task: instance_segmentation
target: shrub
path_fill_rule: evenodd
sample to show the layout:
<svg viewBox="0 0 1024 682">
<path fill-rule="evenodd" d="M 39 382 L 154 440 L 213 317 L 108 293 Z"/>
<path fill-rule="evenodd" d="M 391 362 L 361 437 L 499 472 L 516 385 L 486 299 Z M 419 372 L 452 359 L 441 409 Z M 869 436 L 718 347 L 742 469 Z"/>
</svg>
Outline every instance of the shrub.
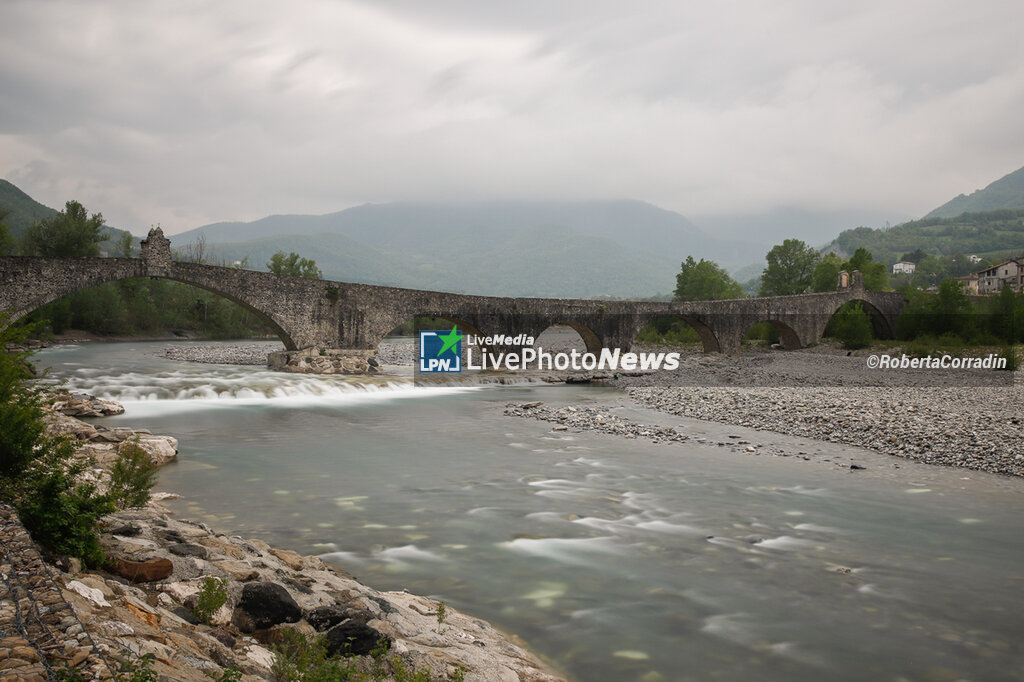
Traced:
<svg viewBox="0 0 1024 682">
<path fill-rule="evenodd" d="M 870 318 L 859 302 L 851 302 L 841 307 L 830 321 L 826 333 L 841 341 L 844 347 L 849 350 L 864 348 L 870 345 L 873 339 L 872 326 Z"/>
<path fill-rule="evenodd" d="M 1005 346 L 998 357 L 1006 359 L 1006 365 L 1003 369 L 1007 371 L 1017 371 L 1020 367 L 1020 361 L 1014 346 Z"/>
<path fill-rule="evenodd" d="M 80 557 L 88 567 L 102 565 L 103 554 L 98 542 L 97 523 L 101 517 L 140 499 L 144 491 L 147 496 L 152 480 L 131 456 L 122 463 L 116 480 L 118 488 L 101 495 L 94 484 L 80 482 L 79 477 L 88 464 L 75 458 L 75 445 L 68 437 L 47 435 L 43 421 L 45 398 L 44 389 L 34 382 L 29 352 L 4 352 L 5 344 L 23 340 L 31 329 L 26 327 L 12 327 L 0 333 L 0 439 L 0 497 L 15 508 L 26 528 L 35 540 L 52 552 Z"/>
<path fill-rule="evenodd" d="M 154 485 L 157 473 L 157 467 L 152 461 L 148 453 L 138 445 L 137 439 L 122 445 L 118 459 L 111 470 L 111 480 L 109 491 L 117 509 L 146 506 L 150 498 L 150 492 Z"/>
<path fill-rule="evenodd" d="M 745 341 L 759 341 L 765 344 L 778 344 L 781 340 L 781 335 L 777 327 L 768 321 L 755 324 L 748 331 L 744 338 Z"/>
<path fill-rule="evenodd" d="M 697 332 L 690 324 L 679 318 L 667 316 L 657 318 L 640 330 L 637 336 L 636 340 L 641 343 L 669 345 L 685 345 L 699 343 L 700 338 Z"/>
<path fill-rule="evenodd" d="M 215 577 L 207 576 L 199 593 L 196 605 L 192 612 L 194 617 L 201 623 L 209 624 L 212 617 L 227 601 L 226 587 L 224 581 Z"/>
</svg>

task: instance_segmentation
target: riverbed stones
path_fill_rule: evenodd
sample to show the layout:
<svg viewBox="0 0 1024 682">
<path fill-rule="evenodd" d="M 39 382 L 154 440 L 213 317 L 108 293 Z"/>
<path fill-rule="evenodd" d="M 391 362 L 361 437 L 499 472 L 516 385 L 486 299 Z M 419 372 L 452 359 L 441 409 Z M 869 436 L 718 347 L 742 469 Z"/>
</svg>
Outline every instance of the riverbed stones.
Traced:
<svg viewBox="0 0 1024 682">
<path fill-rule="evenodd" d="M 266 366 L 268 353 L 283 350 L 281 344 L 251 343 L 249 344 L 219 344 L 215 345 L 193 344 L 178 346 L 168 346 L 163 353 L 163 357 L 174 360 L 210 364 L 225 364 L 259 366 Z"/>
<path fill-rule="evenodd" d="M 511 403 L 506 405 L 504 413 L 509 416 L 532 418 L 554 423 L 552 431 L 564 431 L 570 429 L 581 431 L 585 430 L 598 431 L 627 438 L 644 438 L 656 443 L 686 441 L 690 437 L 672 427 L 649 426 L 612 414 L 612 407 L 604 406 L 599 408 L 567 406 L 558 408 L 546 407 L 540 402 L 519 404 Z"/>
</svg>

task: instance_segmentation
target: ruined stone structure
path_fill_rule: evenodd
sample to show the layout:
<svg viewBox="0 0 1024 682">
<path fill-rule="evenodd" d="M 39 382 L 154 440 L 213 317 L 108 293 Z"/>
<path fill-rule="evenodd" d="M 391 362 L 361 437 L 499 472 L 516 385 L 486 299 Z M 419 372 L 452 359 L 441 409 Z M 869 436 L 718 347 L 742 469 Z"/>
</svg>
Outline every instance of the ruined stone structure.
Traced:
<svg viewBox="0 0 1024 682">
<path fill-rule="evenodd" d="M 660 316 L 678 316 L 697 329 L 706 352 L 735 352 L 752 325 L 767 321 L 779 330 L 784 348 L 794 349 L 819 341 L 831 316 L 848 301 L 861 301 L 872 319 L 877 337 L 891 338 L 895 321 L 905 302 L 902 293 L 865 291 L 860 271 L 842 274 L 836 292 L 790 296 L 699 302 L 642 302 L 476 296 L 282 276 L 264 272 L 173 261 L 168 241 L 158 227 L 142 242 L 141 258 L 74 258 L 0 257 L 0 311 L 8 314 L 6 325 L 54 299 L 91 286 L 132 277 L 162 277 L 194 285 L 221 294 L 258 314 L 272 326 L 289 351 L 316 349 L 317 356 L 339 350 L 354 351 L 351 356 L 367 359 L 380 340 L 396 327 L 418 316 L 435 316 L 456 323 L 462 331 L 481 336 L 525 333 L 536 337 L 552 324 L 566 324 L 579 332 L 591 352 L 609 348 L 629 349 L 640 329 Z"/>
</svg>

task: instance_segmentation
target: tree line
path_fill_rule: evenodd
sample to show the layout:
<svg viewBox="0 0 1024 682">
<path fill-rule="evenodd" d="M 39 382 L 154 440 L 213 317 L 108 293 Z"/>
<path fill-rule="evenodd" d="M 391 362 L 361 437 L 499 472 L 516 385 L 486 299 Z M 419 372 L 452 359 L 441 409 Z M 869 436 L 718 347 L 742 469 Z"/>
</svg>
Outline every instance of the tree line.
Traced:
<svg viewBox="0 0 1024 682">
<path fill-rule="evenodd" d="M 930 256 L 920 250 L 905 254 L 904 259 L 919 263 L 922 273 L 919 277 L 894 277 L 891 282 L 886 265 L 875 261 L 871 252 L 861 246 L 846 260 L 833 253 L 821 254 L 801 240 L 787 239 L 767 252 L 758 290 L 759 296 L 778 296 L 835 291 L 840 271 L 861 271 L 866 290 L 879 291 L 893 290 L 895 283 L 909 301 L 897 323 L 896 333 L 898 340 L 915 341 L 915 352 L 925 353 L 931 349 L 955 349 L 967 346 L 999 346 L 1024 342 L 1024 291 L 1015 293 L 1008 286 L 997 296 L 978 302 L 973 302 L 959 281 L 950 278 L 980 269 L 984 265 L 961 255 L 945 258 Z M 744 287 L 715 262 L 686 256 L 677 275 L 673 301 L 687 301 L 744 298 Z M 839 310 L 827 326 L 826 335 L 839 339 L 849 349 L 866 347 L 874 340 L 873 326 L 868 313 L 859 302 L 851 302 Z M 662 343 L 693 343 L 699 341 L 696 332 L 682 320 L 663 317 L 641 331 L 638 341 Z M 778 342 L 778 332 L 766 322 L 751 330 L 747 339 Z M 934 284 L 939 284 L 937 292 L 923 291 Z"/>
</svg>

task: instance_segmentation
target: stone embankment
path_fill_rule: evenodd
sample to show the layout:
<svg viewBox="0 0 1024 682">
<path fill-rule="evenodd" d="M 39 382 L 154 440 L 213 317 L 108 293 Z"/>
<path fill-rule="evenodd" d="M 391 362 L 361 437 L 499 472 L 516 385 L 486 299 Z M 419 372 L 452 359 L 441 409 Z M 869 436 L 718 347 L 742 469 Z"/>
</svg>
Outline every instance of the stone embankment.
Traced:
<svg viewBox="0 0 1024 682">
<path fill-rule="evenodd" d="M 101 539 L 107 561 L 103 570 L 84 570 L 76 560 L 59 560 L 60 569 L 46 565 L 13 514 L 0 508 L 0 545 L 4 583 L 0 587 L 0 680 L 54 680 L 53 671 L 72 666 L 87 679 L 106 679 L 123 664 L 150 658 L 160 680 L 207 681 L 237 669 L 243 681 L 273 680 L 274 648 L 290 629 L 307 636 L 324 635 L 330 651 L 351 653 L 362 670 L 401 668 L 425 672 L 433 680 L 556 682 L 561 679 L 520 646 L 487 623 L 448 608 L 433 600 L 404 592 L 379 592 L 315 557 L 271 547 L 264 542 L 216 532 L 203 524 L 174 518 L 157 500 L 142 508 L 123 511 L 104 518 Z M 154 461 L 164 462 L 174 439 L 138 431 L 93 426 L 59 411 L 47 417 L 49 430 L 69 434 L 81 442 L 80 453 L 96 457 L 99 471 L 112 461 L 122 443 L 136 441 L 150 452 Z M 216 578 L 225 589 L 226 602 L 205 623 L 196 617 L 196 607 L 208 578 Z M 116 412 L 120 406 L 79 395 L 56 400 L 54 406 L 71 413 Z M 367 655 L 377 648 L 377 662 Z"/>
<path fill-rule="evenodd" d="M 112 670 L 102 651 L 95 643 L 66 597 L 59 571 L 48 566 L 12 509 L 6 505 L 0 505 L 0 680 L 7 682 L 41 682 L 55 678 L 56 671 L 76 671 L 85 679 L 109 679 Z"/>
</svg>

